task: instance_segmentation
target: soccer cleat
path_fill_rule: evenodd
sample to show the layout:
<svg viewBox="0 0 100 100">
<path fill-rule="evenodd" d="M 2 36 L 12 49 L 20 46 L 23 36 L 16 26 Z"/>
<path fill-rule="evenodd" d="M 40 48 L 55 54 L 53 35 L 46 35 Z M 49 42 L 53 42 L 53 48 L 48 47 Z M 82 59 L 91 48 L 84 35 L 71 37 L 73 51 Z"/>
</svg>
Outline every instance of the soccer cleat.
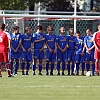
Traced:
<svg viewBox="0 0 100 100">
<path fill-rule="evenodd" d="M 61 75 L 60 74 L 60 72 L 58 72 L 57 76 Z"/>
<path fill-rule="evenodd" d="M 67 76 L 70 76 L 70 73 L 68 73 Z"/>
<path fill-rule="evenodd" d="M 42 73 L 40 73 L 37 75 L 43 76 Z"/>
<path fill-rule="evenodd" d="M 62 72 L 62 75 L 65 76 L 64 72 Z"/>
<path fill-rule="evenodd" d="M 53 74 L 54 73 L 50 72 L 50 75 L 53 76 Z"/>
<path fill-rule="evenodd" d="M 0 75 L 1 78 L 3 76 L 1 75 Z"/>
<path fill-rule="evenodd" d="M 8 75 L 8 77 L 15 77 L 12 75 Z"/>
<path fill-rule="evenodd" d="M 46 71 L 46 75 L 49 75 L 48 71 L 47 73 Z"/>
<path fill-rule="evenodd" d="M 85 76 L 84 72 L 83 74 L 82 72 L 82 76 Z"/>
<path fill-rule="evenodd" d="M 36 75 L 34 71 L 33 74 L 34 75 Z"/>
<path fill-rule="evenodd" d="M 29 75 L 28 72 L 29 71 L 26 71 L 26 75 Z"/>
<path fill-rule="evenodd" d="M 96 72 L 95 75 L 98 76 L 99 76 L 99 72 Z"/>
<path fill-rule="evenodd" d="M 72 76 L 74 76 L 74 73 L 71 73 Z"/>
<path fill-rule="evenodd" d="M 22 71 L 22 75 L 25 75 L 24 71 Z"/>
<path fill-rule="evenodd" d="M 79 73 L 76 73 L 76 76 L 79 76 Z"/>
</svg>

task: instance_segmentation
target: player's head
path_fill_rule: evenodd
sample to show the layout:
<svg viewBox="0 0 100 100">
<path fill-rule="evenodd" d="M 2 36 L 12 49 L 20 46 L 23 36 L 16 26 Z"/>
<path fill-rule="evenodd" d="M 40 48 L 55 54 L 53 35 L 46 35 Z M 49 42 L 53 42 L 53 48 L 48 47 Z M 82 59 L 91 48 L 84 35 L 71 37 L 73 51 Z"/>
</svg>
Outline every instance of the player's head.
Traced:
<svg viewBox="0 0 100 100">
<path fill-rule="evenodd" d="M 100 24 L 98 24 L 98 31 L 100 31 Z"/>
<path fill-rule="evenodd" d="M 19 33 L 19 27 L 18 26 L 14 26 L 13 29 L 14 33 L 17 33 L 15 34 Z"/>
<path fill-rule="evenodd" d="M 4 31 L 5 29 L 5 24 L 4 23 L 0 23 L 0 30 Z"/>
<path fill-rule="evenodd" d="M 50 26 L 47 27 L 47 31 L 50 35 L 51 34 L 53 30 L 54 29 Z"/>
<path fill-rule="evenodd" d="M 80 31 L 76 31 L 76 37 L 79 38 L 81 37 L 81 35 Z"/>
<path fill-rule="evenodd" d="M 86 30 L 86 34 L 90 36 L 91 34 L 92 36 L 92 32 L 91 28 L 89 28 Z"/>
<path fill-rule="evenodd" d="M 74 34 L 74 29 L 72 28 L 69 29 L 69 33 L 72 37 Z"/>
<path fill-rule="evenodd" d="M 37 28 L 36 28 L 38 33 L 40 33 L 42 30 L 43 29 L 41 25 L 38 25 Z"/>
<path fill-rule="evenodd" d="M 26 27 L 25 29 L 25 33 L 28 34 L 30 34 L 31 30 L 30 27 Z"/>
<path fill-rule="evenodd" d="M 65 28 L 63 27 L 61 27 L 59 31 L 60 31 L 61 34 L 65 34 Z"/>
</svg>

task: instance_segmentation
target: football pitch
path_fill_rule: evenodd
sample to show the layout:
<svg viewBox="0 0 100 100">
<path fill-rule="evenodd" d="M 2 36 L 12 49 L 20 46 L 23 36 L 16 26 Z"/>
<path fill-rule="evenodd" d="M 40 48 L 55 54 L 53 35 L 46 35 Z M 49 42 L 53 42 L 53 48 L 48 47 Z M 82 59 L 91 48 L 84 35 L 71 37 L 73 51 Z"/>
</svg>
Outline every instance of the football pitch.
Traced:
<svg viewBox="0 0 100 100">
<path fill-rule="evenodd" d="M 29 76 L 22 76 L 20 71 L 19 74 L 20 75 L 13 77 L 15 78 L 8 78 L 5 71 L 4 73 L 3 71 L 3 76 L 4 77 L 0 78 L 0 100 L 100 100 L 100 76 L 94 76 L 90 77 L 82 76 L 56 76 L 56 72 L 54 73 L 55 75 L 53 76 L 45 76 L 45 73 L 43 73 L 43 76 L 37 76 L 39 75 L 33 76 L 32 77 L 32 72 L 29 73 Z"/>
</svg>

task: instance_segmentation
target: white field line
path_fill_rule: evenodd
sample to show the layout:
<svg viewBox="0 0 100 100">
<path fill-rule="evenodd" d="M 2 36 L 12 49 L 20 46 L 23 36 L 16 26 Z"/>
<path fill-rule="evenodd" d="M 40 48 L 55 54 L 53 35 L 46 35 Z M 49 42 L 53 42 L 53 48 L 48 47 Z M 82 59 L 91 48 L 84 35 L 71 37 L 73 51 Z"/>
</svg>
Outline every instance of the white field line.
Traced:
<svg viewBox="0 0 100 100">
<path fill-rule="evenodd" d="M 79 86 L 81 85 L 77 86 L 79 85 L 75 86 L 63 86 L 65 85 L 59 86 L 47 85 L 42 85 L 44 86 L 40 85 L 36 85 L 38 86 L 32 85 L 34 86 L 28 86 L 26 87 L 37 88 L 100 88 L 100 86 Z"/>
<path fill-rule="evenodd" d="M 84 85 L 71 86 L 64 85 L 60 86 L 48 85 L 37 85 L 25 86 L 17 85 L 13 85 L 8 87 L 15 88 L 13 87 L 17 88 L 15 87 L 24 88 L 100 88 L 100 86 L 82 86 Z M 6 85 L 6 87 L 7 87 L 7 86 Z"/>
</svg>

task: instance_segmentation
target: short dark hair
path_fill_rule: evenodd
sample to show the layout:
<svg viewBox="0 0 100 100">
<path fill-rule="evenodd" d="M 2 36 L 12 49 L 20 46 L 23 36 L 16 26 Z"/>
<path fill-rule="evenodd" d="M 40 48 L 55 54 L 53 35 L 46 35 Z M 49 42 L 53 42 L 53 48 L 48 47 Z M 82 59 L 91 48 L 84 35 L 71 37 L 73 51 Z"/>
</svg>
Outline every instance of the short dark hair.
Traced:
<svg viewBox="0 0 100 100">
<path fill-rule="evenodd" d="M 5 30 L 5 24 L 4 23 L 0 23 L 0 29 Z"/>
<path fill-rule="evenodd" d="M 77 34 L 80 34 L 80 31 L 76 31 Z"/>
<path fill-rule="evenodd" d="M 92 32 L 92 29 L 90 28 L 86 29 Z"/>
<path fill-rule="evenodd" d="M 15 26 L 14 25 L 13 30 L 15 30 L 19 29 L 19 26 Z"/>
<path fill-rule="evenodd" d="M 38 24 L 37 29 L 42 30 L 43 29 L 41 25 L 39 25 Z"/>
</svg>

